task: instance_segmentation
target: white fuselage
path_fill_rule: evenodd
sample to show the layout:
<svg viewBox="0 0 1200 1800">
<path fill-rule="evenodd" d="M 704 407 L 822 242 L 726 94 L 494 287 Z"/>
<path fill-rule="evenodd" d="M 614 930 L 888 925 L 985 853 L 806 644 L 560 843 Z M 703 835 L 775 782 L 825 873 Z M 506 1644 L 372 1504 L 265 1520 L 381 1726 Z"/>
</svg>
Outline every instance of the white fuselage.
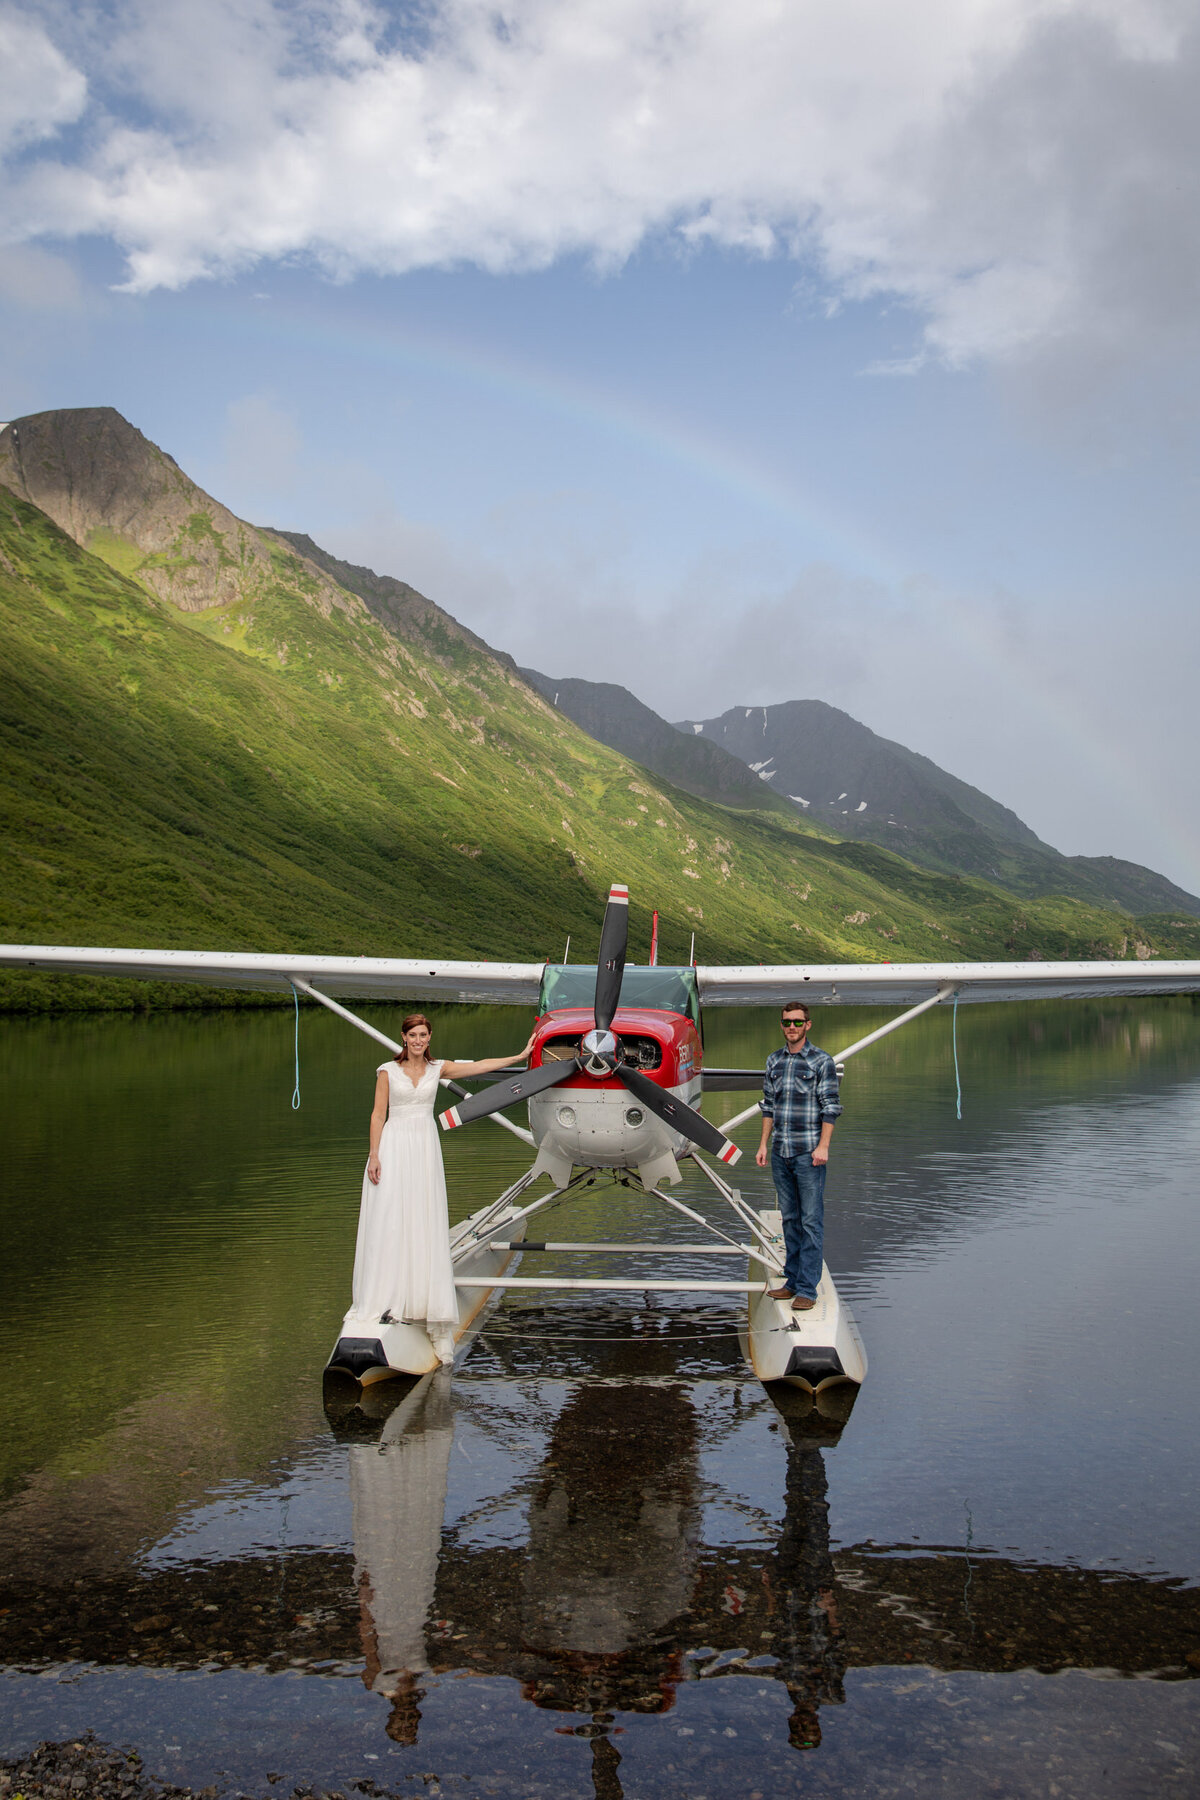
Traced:
<svg viewBox="0 0 1200 1800">
<path fill-rule="evenodd" d="M 592 1090 L 574 1086 L 556 1088 L 530 1098 L 528 1103 L 530 1127 L 539 1149 L 546 1142 L 576 1165 L 588 1167 L 639 1167 L 664 1154 L 680 1156 L 689 1141 L 650 1113 L 630 1091 L 598 1087 Z M 686 1083 L 662 1090 L 698 1110 L 702 1083 L 697 1075 Z"/>
</svg>

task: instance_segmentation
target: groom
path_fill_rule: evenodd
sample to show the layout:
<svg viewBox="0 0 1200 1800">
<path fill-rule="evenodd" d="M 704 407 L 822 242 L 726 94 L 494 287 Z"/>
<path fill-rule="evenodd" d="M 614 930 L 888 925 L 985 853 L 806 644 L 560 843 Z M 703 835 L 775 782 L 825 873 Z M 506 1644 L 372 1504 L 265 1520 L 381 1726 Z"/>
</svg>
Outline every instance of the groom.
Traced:
<svg viewBox="0 0 1200 1800">
<path fill-rule="evenodd" d="M 841 1111 L 837 1072 L 831 1056 L 807 1042 L 811 1024 L 807 1006 L 803 1002 L 787 1003 L 780 1014 L 785 1046 L 767 1058 L 761 1107 L 763 1117 L 761 1139 L 755 1160 L 760 1168 L 767 1166 L 769 1142 L 771 1171 L 778 1197 L 786 1254 L 783 1286 L 768 1291 L 773 1299 L 791 1301 L 793 1311 L 804 1312 L 813 1309 L 823 1263 L 823 1205 L 826 1169 L 834 1124 Z"/>
</svg>

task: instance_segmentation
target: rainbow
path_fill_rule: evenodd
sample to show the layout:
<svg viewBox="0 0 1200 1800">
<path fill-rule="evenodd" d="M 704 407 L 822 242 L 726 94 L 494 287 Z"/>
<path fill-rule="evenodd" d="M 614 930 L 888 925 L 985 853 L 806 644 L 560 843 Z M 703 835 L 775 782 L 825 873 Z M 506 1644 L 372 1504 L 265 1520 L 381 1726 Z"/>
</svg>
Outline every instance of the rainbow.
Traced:
<svg viewBox="0 0 1200 1800">
<path fill-rule="evenodd" d="M 337 356 L 471 383 L 522 408 L 530 407 L 613 437 L 673 468 L 681 469 L 803 534 L 811 546 L 810 560 L 846 570 L 894 593 L 912 592 L 912 576 L 855 520 L 759 458 L 695 426 L 662 416 L 630 395 L 599 389 L 558 370 L 552 375 L 515 359 L 410 324 L 386 326 L 372 319 L 334 326 L 324 319 L 316 320 L 285 299 L 261 311 L 251 308 L 239 312 L 239 329 L 257 336 L 272 347 L 284 339 L 312 354 Z M 1025 704 L 1031 703 L 1051 729 L 1087 767 L 1102 770 L 1111 790 L 1157 826 L 1193 891 L 1200 891 L 1200 836 L 1179 805 L 1153 791 L 1150 779 L 1136 767 L 1128 735 L 1114 735 L 1092 714 L 1085 697 L 1055 688 L 1046 672 L 988 632 L 971 608 L 950 603 L 939 605 L 941 627 L 982 671 L 1000 675 Z M 194 289 L 169 301 L 228 330 L 229 316 L 215 300 Z"/>
</svg>

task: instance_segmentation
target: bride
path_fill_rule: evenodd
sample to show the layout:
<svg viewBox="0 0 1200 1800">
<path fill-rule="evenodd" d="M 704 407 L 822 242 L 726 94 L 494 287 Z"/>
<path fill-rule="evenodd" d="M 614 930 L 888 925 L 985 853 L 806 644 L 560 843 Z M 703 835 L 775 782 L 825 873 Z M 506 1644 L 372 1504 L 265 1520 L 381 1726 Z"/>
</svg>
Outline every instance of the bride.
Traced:
<svg viewBox="0 0 1200 1800">
<path fill-rule="evenodd" d="M 406 1016 L 402 1028 L 403 1053 L 379 1067 L 370 1126 L 370 1151 L 364 1178 L 354 1267 L 352 1308 L 346 1322 L 375 1325 L 411 1320 L 425 1327 L 442 1362 L 451 1362 L 458 1314 L 450 1254 L 446 1187 L 434 1107 L 440 1078 L 472 1077 L 508 1067 L 529 1057 L 533 1035 L 519 1053 L 470 1062 L 434 1061 L 430 1055 L 431 1027 L 424 1013 Z"/>
</svg>

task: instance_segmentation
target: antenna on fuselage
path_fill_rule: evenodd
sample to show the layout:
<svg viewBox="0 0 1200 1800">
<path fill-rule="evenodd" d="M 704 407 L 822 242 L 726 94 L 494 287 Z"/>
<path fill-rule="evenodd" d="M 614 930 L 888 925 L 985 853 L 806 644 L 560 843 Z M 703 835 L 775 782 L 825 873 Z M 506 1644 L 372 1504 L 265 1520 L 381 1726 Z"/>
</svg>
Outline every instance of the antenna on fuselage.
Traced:
<svg viewBox="0 0 1200 1800">
<path fill-rule="evenodd" d="M 689 955 L 689 966 L 695 967 L 695 931 L 691 934 L 691 945 Z"/>
<path fill-rule="evenodd" d="M 656 909 L 652 916 L 652 931 L 649 960 L 649 966 L 653 967 L 657 965 L 658 934 L 659 926 L 659 915 Z"/>
<path fill-rule="evenodd" d="M 569 958 L 570 934 L 568 934 L 564 950 L 563 961 L 564 966 L 568 962 Z"/>
</svg>

